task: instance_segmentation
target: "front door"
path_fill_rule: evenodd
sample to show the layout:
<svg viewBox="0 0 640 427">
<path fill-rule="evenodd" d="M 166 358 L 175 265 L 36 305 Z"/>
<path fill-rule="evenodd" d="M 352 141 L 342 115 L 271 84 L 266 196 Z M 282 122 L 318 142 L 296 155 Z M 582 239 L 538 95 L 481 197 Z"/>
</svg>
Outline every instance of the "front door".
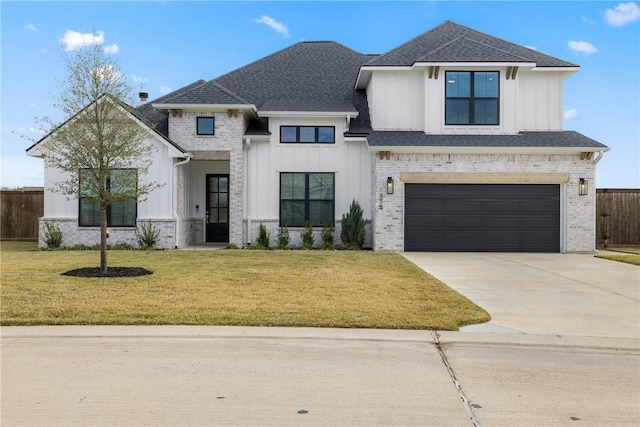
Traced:
<svg viewBox="0 0 640 427">
<path fill-rule="evenodd" d="M 206 174 L 207 181 L 206 190 L 206 242 L 229 242 L 229 174 Z"/>
</svg>

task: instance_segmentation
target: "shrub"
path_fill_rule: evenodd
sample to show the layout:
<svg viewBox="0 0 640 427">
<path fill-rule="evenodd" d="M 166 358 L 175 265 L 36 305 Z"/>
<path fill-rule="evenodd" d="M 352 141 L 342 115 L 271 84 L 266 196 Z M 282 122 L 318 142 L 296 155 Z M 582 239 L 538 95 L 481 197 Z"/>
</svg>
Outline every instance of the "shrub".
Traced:
<svg viewBox="0 0 640 427">
<path fill-rule="evenodd" d="M 324 226 L 322 230 L 321 236 L 322 240 L 321 249 L 326 250 L 331 250 L 335 249 L 334 240 L 334 236 L 335 226 Z"/>
<path fill-rule="evenodd" d="M 303 249 L 313 249 L 314 243 L 314 238 L 313 229 L 310 224 L 309 222 L 305 222 L 305 224 L 301 232 L 302 246 Z"/>
<path fill-rule="evenodd" d="M 256 243 L 256 247 L 259 249 L 268 249 L 270 245 L 270 235 L 267 231 L 266 226 L 265 228 L 264 224 L 260 223 L 258 229 L 258 235 Z"/>
<path fill-rule="evenodd" d="M 141 223 L 139 227 L 137 227 L 135 231 L 138 244 L 140 248 L 145 250 L 152 249 L 158 243 L 160 232 L 150 221 L 146 223 Z"/>
<path fill-rule="evenodd" d="M 279 228 L 278 233 L 278 249 L 280 249 L 284 250 L 289 249 L 290 239 L 289 231 L 287 227 L 288 226 L 283 226 Z"/>
<path fill-rule="evenodd" d="M 232 244 L 228 244 L 225 248 L 225 249 L 232 250 L 237 250 L 239 249 L 237 245 L 230 243 Z"/>
<path fill-rule="evenodd" d="M 113 250 L 135 250 L 135 247 L 132 245 L 128 243 L 122 242 L 123 243 L 119 243 L 112 245 L 108 246 L 108 249 Z"/>
<path fill-rule="evenodd" d="M 352 202 L 348 213 L 342 215 L 342 222 L 341 239 L 346 250 L 347 249 L 362 249 L 365 238 L 365 223 L 363 217 L 363 211 L 358 202 L 354 199 Z"/>
<path fill-rule="evenodd" d="M 59 227 L 55 223 L 46 221 L 48 222 L 44 222 L 44 241 L 49 249 L 55 249 L 61 246 L 63 239 L 62 233 Z"/>
</svg>

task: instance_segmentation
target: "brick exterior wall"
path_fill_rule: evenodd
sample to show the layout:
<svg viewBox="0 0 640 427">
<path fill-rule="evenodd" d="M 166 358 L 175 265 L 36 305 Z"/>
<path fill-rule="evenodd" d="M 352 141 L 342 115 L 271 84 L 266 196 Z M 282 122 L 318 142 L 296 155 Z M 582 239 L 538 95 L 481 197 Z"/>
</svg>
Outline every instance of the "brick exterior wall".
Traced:
<svg viewBox="0 0 640 427">
<path fill-rule="evenodd" d="M 62 246 L 69 247 L 80 244 L 88 246 L 92 246 L 100 244 L 100 227 L 79 227 L 77 219 L 71 218 L 40 218 L 39 223 L 39 247 L 47 247 L 44 238 L 44 222 L 50 222 L 58 226 L 61 230 L 63 239 Z M 175 240 L 175 221 L 168 219 L 138 219 L 137 224 L 138 228 L 143 223 L 151 223 L 156 229 L 160 231 L 158 244 L 154 247 L 157 249 L 168 249 L 173 248 Z M 110 228 L 111 232 L 107 241 L 108 245 L 113 245 L 121 243 L 126 243 L 138 248 L 136 233 L 136 228 L 131 227 Z"/>
<path fill-rule="evenodd" d="M 183 148 L 192 152 L 197 159 L 199 155 L 206 158 L 206 153 L 217 152 L 228 152 L 230 165 L 229 177 L 230 183 L 229 206 L 229 242 L 238 246 L 243 247 L 244 189 L 244 162 L 243 137 L 247 124 L 247 120 L 241 112 L 191 112 L 185 111 L 178 115 L 169 117 L 169 136 Z M 183 201 L 185 196 L 181 167 L 178 173 L 177 197 L 180 226 L 179 246 L 201 243 L 200 235 L 192 218 L 185 218 Z M 211 117 L 215 117 L 215 135 L 197 135 L 196 128 L 197 117 Z"/>
<path fill-rule="evenodd" d="M 547 155 L 467 154 L 400 154 L 392 153 L 389 159 L 374 156 L 372 173 L 373 250 L 404 251 L 404 185 L 400 179 L 400 172 L 447 172 L 480 173 L 486 172 L 541 173 L 565 172 L 570 174 L 569 182 L 565 185 L 561 185 L 561 199 L 564 203 L 561 207 L 561 232 L 564 237 L 564 251 L 569 252 L 593 252 L 595 248 L 595 191 L 592 187 L 587 196 L 578 196 L 578 178 L 585 178 L 591 183 L 595 183 L 595 165 L 590 161 L 579 159 L 579 155 Z M 395 190 L 393 195 L 386 194 L 387 177 L 393 177 L 395 184 Z"/>
</svg>

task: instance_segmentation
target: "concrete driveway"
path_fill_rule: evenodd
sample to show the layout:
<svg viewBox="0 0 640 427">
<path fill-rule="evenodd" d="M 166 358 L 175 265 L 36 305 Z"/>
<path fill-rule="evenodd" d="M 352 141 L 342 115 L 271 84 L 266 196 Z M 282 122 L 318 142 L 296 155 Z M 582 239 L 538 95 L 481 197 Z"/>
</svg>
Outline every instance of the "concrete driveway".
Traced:
<svg viewBox="0 0 640 427">
<path fill-rule="evenodd" d="M 601 259 L 585 254 L 479 253 L 404 253 L 405 257 L 438 278 L 488 311 L 493 318 L 487 324 L 464 327 L 461 331 L 497 333 L 535 334 L 563 336 L 604 337 L 639 339 L 640 335 L 640 268 L 632 265 Z"/>
</svg>

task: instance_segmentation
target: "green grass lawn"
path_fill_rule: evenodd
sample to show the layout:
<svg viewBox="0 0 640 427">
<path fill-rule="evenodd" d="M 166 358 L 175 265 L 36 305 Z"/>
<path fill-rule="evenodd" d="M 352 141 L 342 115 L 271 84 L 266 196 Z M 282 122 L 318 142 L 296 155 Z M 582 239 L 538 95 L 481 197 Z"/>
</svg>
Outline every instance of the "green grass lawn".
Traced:
<svg viewBox="0 0 640 427">
<path fill-rule="evenodd" d="M 63 272 L 77 268 L 98 266 L 99 251 L 38 251 L 33 243 L 1 242 L 1 295 L 0 324 L 7 325 L 149 324 L 341 327 L 456 330 L 461 326 L 489 321 L 488 313 L 438 280 L 415 266 L 399 254 L 361 251 L 259 251 L 237 250 L 200 251 L 109 251 L 109 266 L 143 267 L 155 274 L 134 278 L 82 278 L 62 276 Z"/>
<path fill-rule="evenodd" d="M 640 266 L 640 247 L 607 247 L 606 250 L 620 253 L 620 255 L 597 255 L 597 257 L 610 260 L 627 263 Z"/>
</svg>

